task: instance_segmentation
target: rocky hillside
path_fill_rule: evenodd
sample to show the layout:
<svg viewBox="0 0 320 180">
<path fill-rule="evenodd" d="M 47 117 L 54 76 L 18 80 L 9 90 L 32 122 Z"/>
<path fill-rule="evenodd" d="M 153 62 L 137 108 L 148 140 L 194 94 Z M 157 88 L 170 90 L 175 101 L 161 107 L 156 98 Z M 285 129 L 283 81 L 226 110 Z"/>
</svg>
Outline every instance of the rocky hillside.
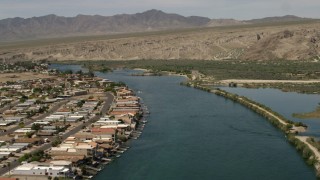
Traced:
<svg viewBox="0 0 320 180">
<path fill-rule="evenodd" d="M 89 39 L 77 42 L 69 42 L 63 41 L 49 45 L 41 44 L 42 45 L 27 46 L 16 48 L 12 47 L 6 49 L 4 45 L 0 50 L 0 60 L 10 61 L 25 60 L 40 60 L 44 59 L 55 60 L 119 60 L 142 59 L 197 59 L 214 60 L 229 59 L 252 60 L 264 60 L 285 59 L 294 60 L 319 59 L 320 53 L 320 22 L 309 22 L 307 23 L 296 23 L 284 25 L 256 26 L 235 26 L 220 28 L 205 28 L 167 32 L 160 32 L 157 34 L 134 35 L 114 38 L 96 39 L 91 40 Z M 31 43 L 36 44 L 36 40 Z"/>
</svg>

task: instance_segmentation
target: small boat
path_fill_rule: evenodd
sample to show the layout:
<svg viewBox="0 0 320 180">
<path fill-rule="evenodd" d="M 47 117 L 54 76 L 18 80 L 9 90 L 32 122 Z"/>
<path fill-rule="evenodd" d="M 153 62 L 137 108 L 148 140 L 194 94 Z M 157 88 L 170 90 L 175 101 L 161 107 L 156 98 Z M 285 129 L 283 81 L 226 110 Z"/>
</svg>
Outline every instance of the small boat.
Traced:
<svg viewBox="0 0 320 180">
<path fill-rule="evenodd" d="M 116 155 L 117 158 L 121 157 L 121 155 Z"/>
<path fill-rule="evenodd" d="M 112 159 L 106 158 L 102 158 L 102 160 L 108 161 L 112 161 Z"/>
</svg>

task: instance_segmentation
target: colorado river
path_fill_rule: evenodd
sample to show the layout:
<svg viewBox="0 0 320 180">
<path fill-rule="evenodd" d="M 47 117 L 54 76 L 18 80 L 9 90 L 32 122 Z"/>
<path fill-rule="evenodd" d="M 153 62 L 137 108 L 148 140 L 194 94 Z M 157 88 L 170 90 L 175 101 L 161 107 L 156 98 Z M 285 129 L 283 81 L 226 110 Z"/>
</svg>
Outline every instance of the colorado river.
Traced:
<svg viewBox="0 0 320 180">
<path fill-rule="evenodd" d="M 147 125 L 139 139 L 130 142 L 130 149 L 95 176 L 94 180 L 143 180 L 172 179 L 176 180 L 195 179 L 271 179 L 275 180 L 290 179 L 315 179 L 315 173 L 312 167 L 307 165 L 295 149 L 287 141 L 284 135 L 266 120 L 243 106 L 210 93 L 178 85 L 185 79 L 183 77 L 169 76 L 152 77 L 148 76 L 130 76 L 132 70 L 117 70 L 111 73 L 95 73 L 99 76 L 115 81 L 123 81 L 132 89 L 139 92 L 138 96 L 142 97 L 150 112 Z M 77 70 L 80 66 L 53 65 L 52 68 Z"/>
</svg>

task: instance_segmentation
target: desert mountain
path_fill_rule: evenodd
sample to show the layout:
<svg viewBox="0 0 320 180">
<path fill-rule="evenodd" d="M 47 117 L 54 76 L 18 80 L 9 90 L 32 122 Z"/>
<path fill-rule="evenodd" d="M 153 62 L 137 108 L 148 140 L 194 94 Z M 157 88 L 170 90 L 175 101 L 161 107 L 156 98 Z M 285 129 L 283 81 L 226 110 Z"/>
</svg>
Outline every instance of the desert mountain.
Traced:
<svg viewBox="0 0 320 180">
<path fill-rule="evenodd" d="M 257 19 L 246 21 L 240 21 L 232 19 L 214 19 L 210 20 L 209 18 L 196 16 L 185 17 L 177 14 L 171 14 L 163 12 L 162 11 L 153 9 L 142 13 L 130 14 L 124 14 L 111 16 L 89 15 L 79 15 L 75 17 L 65 17 L 54 15 L 53 14 L 39 17 L 25 18 L 11 18 L 0 20 L 0 42 L 9 41 L 26 40 L 44 38 L 64 37 L 73 36 L 84 36 L 99 35 L 114 34 L 136 32 L 141 32 L 162 30 L 169 29 L 178 29 L 196 27 L 205 27 L 226 26 L 259 23 L 275 22 L 294 21 L 307 20 L 307 19 L 294 16 L 274 17 L 271 18 Z"/>
<path fill-rule="evenodd" d="M 49 15 L 40 17 L 34 17 L 25 19 L 21 18 L 12 18 L 0 20 L 0 38 L 2 41 L 7 40 L 17 40 L 41 38 L 54 37 L 74 36 L 91 35 L 97 35 L 119 33 L 138 32 L 145 31 L 169 29 L 194 27 L 205 26 L 210 20 L 209 18 L 193 16 L 189 17 L 185 17 L 177 14 L 168 14 L 158 10 L 151 10 L 144 12 L 130 15 L 126 14 L 111 16 L 102 16 L 96 15 L 92 16 L 88 15 L 79 15 L 75 17 L 65 17 L 53 15 Z"/>
<path fill-rule="evenodd" d="M 183 59 L 216 60 L 234 59 L 245 60 L 263 60 L 278 59 L 301 60 L 320 59 L 320 24 L 319 20 L 304 21 L 308 19 L 291 16 L 278 17 L 247 21 L 239 21 L 231 19 L 211 19 L 200 17 L 186 17 L 175 14 L 169 14 L 156 10 L 152 10 L 131 15 L 126 14 L 107 17 L 103 16 L 94 16 L 80 15 L 70 18 L 53 15 L 25 19 L 19 18 L 0 20 L 0 61 L 41 60 L 113 60 L 148 59 Z M 63 37 L 61 38 L 43 39 L 28 41 L 6 42 L 3 40 L 21 40 L 29 38 L 42 38 L 44 37 Z M 122 34 L 120 33 L 143 31 L 143 33 L 134 33 Z M 65 36 L 91 35 L 82 37 L 67 37 Z M 175 29 L 168 31 L 151 31 L 164 29 Z M 90 36 L 99 34 L 110 34 L 101 36 Z M 209 26 L 221 26 L 219 27 L 207 27 Z"/>
<path fill-rule="evenodd" d="M 244 21 L 242 22 L 251 23 L 249 24 L 262 23 L 270 23 L 283 22 L 287 22 L 300 21 L 313 20 L 310 18 L 304 18 L 292 15 L 285 15 L 287 16 L 283 16 L 267 17 L 259 19 L 255 19 Z"/>
</svg>

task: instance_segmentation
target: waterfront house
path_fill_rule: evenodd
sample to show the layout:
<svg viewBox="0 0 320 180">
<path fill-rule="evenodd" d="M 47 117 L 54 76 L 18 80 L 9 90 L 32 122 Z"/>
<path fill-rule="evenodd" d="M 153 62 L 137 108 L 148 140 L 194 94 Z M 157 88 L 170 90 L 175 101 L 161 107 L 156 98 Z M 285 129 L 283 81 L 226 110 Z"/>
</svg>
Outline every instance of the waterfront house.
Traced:
<svg viewBox="0 0 320 180">
<path fill-rule="evenodd" d="M 121 115 L 128 114 L 137 115 L 135 114 L 139 113 L 140 110 L 138 109 L 115 109 L 114 107 L 110 113 L 110 115 L 116 116 L 117 115 Z"/>
<path fill-rule="evenodd" d="M 82 163 L 86 157 L 83 155 L 55 155 L 57 156 L 52 156 L 52 159 L 55 160 L 64 160 L 72 162 L 76 167 L 78 164 L 82 164 Z"/>
<path fill-rule="evenodd" d="M 69 137 L 67 140 L 58 147 L 52 147 L 50 151 L 50 154 L 53 156 L 60 156 L 64 155 L 69 156 L 78 155 L 76 156 L 83 155 L 86 157 L 89 157 L 93 155 L 97 148 L 97 143 L 93 142 L 76 142 L 76 138 L 74 137 Z"/>
<path fill-rule="evenodd" d="M 106 126 L 110 125 L 108 126 L 113 126 L 117 127 L 119 123 L 120 125 L 121 121 L 115 120 L 109 120 L 101 119 L 94 123 L 94 126 Z"/>
<path fill-rule="evenodd" d="M 134 124 L 135 126 L 135 123 L 133 119 L 133 116 L 130 114 L 120 114 L 122 115 L 117 115 L 116 114 L 115 119 L 121 120 L 126 124 L 130 124 L 128 125 Z"/>
<path fill-rule="evenodd" d="M 81 133 L 77 133 L 73 136 L 77 139 L 75 140 L 82 141 L 91 140 L 96 137 L 94 134 L 86 132 L 79 132 Z"/>
<path fill-rule="evenodd" d="M 113 128 L 99 128 L 95 127 L 91 129 L 92 134 L 96 135 L 96 137 L 92 140 L 103 140 L 108 141 L 112 140 L 114 143 L 116 140 L 116 134 L 117 130 Z"/>
<path fill-rule="evenodd" d="M 122 97 L 118 97 L 116 100 L 116 102 L 123 102 L 134 101 L 138 101 L 139 103 L 139 97 L 135 96 L 124 96 Z"/>
<path fill-rule="evenodd" d="M 122 88 L 117 89 L 116 93 L 117 97 L 128 96 L 134 96 L 134 95 L 133 91 L 125 87 L 120 87 Z"/>
<path fill-rule="evenodd" d="M 70 171 L 70 169 L 71 168 L 60 165 L 48 164 L 40 163 L 36 164 L 30 163 L 25 163 L 27 164 L 23 164 L 12 170 L 12 174 L 17 175 L 40 175 L 44 176 L 61 177 L 65 177 Z"/>
</svg>

